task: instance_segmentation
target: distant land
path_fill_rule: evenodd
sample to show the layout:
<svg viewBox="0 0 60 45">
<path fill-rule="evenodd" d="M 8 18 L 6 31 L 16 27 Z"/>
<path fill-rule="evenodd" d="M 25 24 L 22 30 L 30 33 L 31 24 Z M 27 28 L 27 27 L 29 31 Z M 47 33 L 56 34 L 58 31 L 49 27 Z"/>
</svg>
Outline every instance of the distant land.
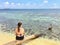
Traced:
<svg viewBox="0 0 60 45">
<path fill-rule="evenodd" d="M 54 9 L 56 8 L 52 9 L 54 8 L 46 9 L 42 9 L 44 8 L 40 9 L 37 10 L 43 10 L 41 9 L 46 10 L 52 10 L 50 9 L 55 10 L 60 10 L 59 8 Z M 1 10 L 13 10 L 10 8 L 3 8 L 5 9 L 0 9 Z M 22 10 L 20 9 L 13 9 L 16 10 Z M 29 9 L 28 8 L 28 10 L 29 10 Z M 30 10 L 31 10 L 31 9 L 30 8 Z"/>
</svg>

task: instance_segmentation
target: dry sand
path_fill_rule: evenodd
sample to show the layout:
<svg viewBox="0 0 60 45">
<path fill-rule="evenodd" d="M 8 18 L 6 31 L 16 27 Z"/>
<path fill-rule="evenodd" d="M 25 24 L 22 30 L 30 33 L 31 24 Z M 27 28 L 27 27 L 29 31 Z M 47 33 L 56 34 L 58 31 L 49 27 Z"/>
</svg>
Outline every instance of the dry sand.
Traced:
<svg viewBox="0 0 60 45">
<path fill-rule="evenodd" d="M 60 41 L 56 41 L 44 38 L 40 38 L 33 40 L 25 44 L 28 45 L 60 45 Z M 15 40 L 15 36 L 14 35 L 10 33 L 2 32 L 0 30 L 0 45 L 2 45 L 8 42 Z"/>
</svg>

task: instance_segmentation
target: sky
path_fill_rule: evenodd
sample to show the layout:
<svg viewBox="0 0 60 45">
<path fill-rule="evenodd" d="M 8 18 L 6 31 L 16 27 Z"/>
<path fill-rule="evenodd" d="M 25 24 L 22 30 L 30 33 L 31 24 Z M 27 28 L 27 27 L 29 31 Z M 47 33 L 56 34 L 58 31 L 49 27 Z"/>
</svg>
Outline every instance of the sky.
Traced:
<svg viewBox="0 0 60 45">
<path fill-rule="evenodd" d="M 4 8 L 13 9 L 60 9 L 60 0 L 0 0 L 0 9 L 6 9 Z"/>
</svg>

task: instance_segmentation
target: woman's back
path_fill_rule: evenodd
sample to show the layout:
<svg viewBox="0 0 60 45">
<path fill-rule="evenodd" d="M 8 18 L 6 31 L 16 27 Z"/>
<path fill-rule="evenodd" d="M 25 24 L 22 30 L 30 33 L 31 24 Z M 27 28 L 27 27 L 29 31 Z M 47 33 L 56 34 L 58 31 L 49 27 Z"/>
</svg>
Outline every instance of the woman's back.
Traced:
<svg viewBox="0 0 60 45">
<path fill-rule="evenodd" d="M 23 36 L 24 34 L 24 29 L 23 28 L 19 28 L 19 32 L 17 27 L 16 29 L 15 33 L 16 31 L 16 36 Z"/>
</svg>

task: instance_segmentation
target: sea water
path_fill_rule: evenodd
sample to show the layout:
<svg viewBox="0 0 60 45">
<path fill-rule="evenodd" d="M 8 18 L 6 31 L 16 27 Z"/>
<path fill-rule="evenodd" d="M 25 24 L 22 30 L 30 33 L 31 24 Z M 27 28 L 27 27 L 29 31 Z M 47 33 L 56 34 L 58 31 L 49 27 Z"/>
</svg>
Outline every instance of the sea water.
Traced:
<svg viewBox="0 0 60 45">
<path fill-rule="evenodd" d="M 60 9 L 0 9 L 0 24 L 3 26 L 0 26 L 1 30 L 7 32 L 13 32 L 15 27 L 16 27 L 18 22 L 22 22 L 23 24 L 23 26 L 26 32 L 26 34 L 31 35 L 29 34 L 40 33 L 46 33 L 48 28 L 49 28 L 50 24 L 52 24 L 53 29 L 52 27 L 53 34 L 59 35 L 55 37 L 59 37 L 60 37 Z M 48 33 L 47 32 L 47 34 L 48 34 Z M 59 39 L 60 39 L 60 38 L 59 38 Z"/>
</svg>

